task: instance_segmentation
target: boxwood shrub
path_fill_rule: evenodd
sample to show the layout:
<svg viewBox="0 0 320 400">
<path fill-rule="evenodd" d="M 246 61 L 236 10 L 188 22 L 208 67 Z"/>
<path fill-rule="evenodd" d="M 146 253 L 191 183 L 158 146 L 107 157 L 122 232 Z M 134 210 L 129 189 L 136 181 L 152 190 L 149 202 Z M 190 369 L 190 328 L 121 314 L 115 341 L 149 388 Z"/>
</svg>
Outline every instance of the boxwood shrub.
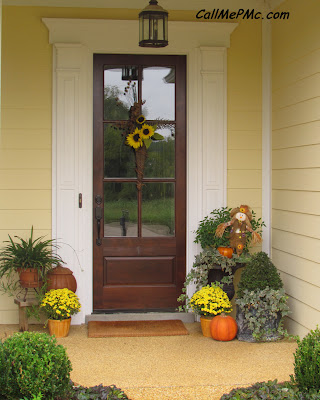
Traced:
<svg viewBox="0 0 320 400">
<path fill-rule="evenodd" d="M 298 339 L 298 347 L 294 355 L 294 376 L 291 377 L 301 390 L 305 390 L 312 389 L 320 391 L 320 331 L 318 327 L 314 330 L 311 330 L 302 340 Z"/>
<path fill-rule="evenodd" d="M 0 381 L 2 393 L 5 398 L 10 400 L 24 398 L 32 399 L 42 395 L 43 399 L 50 400 L 65 396 L 70 390 L 70 372 L 72 368 L 64 347 L 57 344 L 56 339 L 45 333 L 33 332 L 25 332 L 21 333 L 16 333 L 8 338 L 3 342 L 1 360 L 2 368 L 5 372 L 4 377 Z"/>
</svg>

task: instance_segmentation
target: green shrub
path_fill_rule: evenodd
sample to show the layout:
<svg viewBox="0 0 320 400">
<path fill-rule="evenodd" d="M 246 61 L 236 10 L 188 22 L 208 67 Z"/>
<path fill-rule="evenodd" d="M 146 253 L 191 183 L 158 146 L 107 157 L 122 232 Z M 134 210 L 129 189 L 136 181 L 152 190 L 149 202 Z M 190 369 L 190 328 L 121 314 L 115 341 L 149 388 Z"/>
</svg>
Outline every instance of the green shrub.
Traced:
<svg viewBox="0 0 320 400">
<path fill-rule="evenodd" d="M 218 248 L 219 247 L 230 247 L 229 239 L 230 227 L 228 227 L 222 237 L 216 237 L 215 234 L 217 228 L 220 223 L 224 223 L 230 221 L 231 218 L 230 215 L 231 208 L 223 207 L 222 208 L 213 210 L 210 214 L 210 216 L 206 216 L 202 221 L 200 221 L 198 229 L 196 231 L 195 243 L 200 243 L 202 249 L 206 249 L 208 247 Z"/>
<path fill-rule="evenodd" d="M 283 284 L 279 274 L 276 268 L 270 259 L 268 255 L 264 252 L 258 252 L 252 256 L 246 267 L 242 272 L 238 286 L 237 296 L 240 297 L 243 295 L 245 288 L 249 291 L 253 291 L 258 289 L 262 290 L 268 287 L 271 289 L 277 290 L 282 288 Z"/>
<path fill-rule="evenodd" d="M 5 399 L 5 398 L 3 394 L 5 391 L 5 390 L 7 383 L 7 378 L 8 370 L 7 365 L 5 360 L 3 344 L 0 340 L 0 399 Z"/>
<path fill-rule="evenodd" d="M 113 385 L 109 386 L 103 386 L 101 383 L 100 385 L 92 387 L 87 388 L 82 386 L 77 386 L 73 388 L 74 394 L 71 400 L 98 400 L 102 399 L 109 400 L 129 400 L 125 393 L 120 389 Z"/>
<path fill-rule="evenodd" d="M 199 223 L 198 229 L 195 232 L 196 234 L 194 242 L 200 244 L 203 250 L 209 247 L 216 249 L 219 247 L 230 247 L 230 243 L 229 239 L 231 228 L 231 226 L 227 227 L 223 234 L 221 238 L 214 235 L 219 224 L 229 222 L 232 218 L 230 214 L 232 208 L 225 207 L 221 207 L 212 211 L 209 216 L 207 216 L 202 220 Z M 261 218 L 257 218 L 256 213 L 251 209 L 252 216 L 251 225 L 253 230 L 261 235 L 262 233 L 262 227 L 265 225 Z M 244 248 L 243 252 L 248 254 L 249 249 L 252 239 L 252 233 L 247 231 L 246 235 L 247 239 Z"/>
<path fill-rule="evenodd" d="M 70 372 L 72 368 L 64 347 L 61 345 L 57 345 L 56 339 L 45 333 L 33 332 L 24 332 L 22 333 L 17 333 L 5 340 L 3 344 L 4 357 L 8 373 L 5 390 L 3 394 L 9 399 L 18 399 L 22 397 L 31 398 L 38 398 L 41 394 L 47 400 L 51 400 L 59 396 L 63 397 L 70 389 Z"/>
<path fill-rule="evenodd" d="M 320 391 L 320 332 L 318 327 L 313 331 L 311 330 L 309 334 L 305 336 L 302 340 L 298 339 L 298 347 L 294 355 L 294 377 L 291 377 L 301 390 L 312 389 Z"/>
<path fill-rule="evenodd" d="M 275 381 L 262 382 L 256 383 L 250 387 L 233 389 L 229 394 L 224 394 L 220 400 L 319 400 L 320 393 L 313 390 L 308 391 L 304 392 L 299 391 L 298 387 L 288 382 L 278 383 L 276 379 Z"/>
</svg>

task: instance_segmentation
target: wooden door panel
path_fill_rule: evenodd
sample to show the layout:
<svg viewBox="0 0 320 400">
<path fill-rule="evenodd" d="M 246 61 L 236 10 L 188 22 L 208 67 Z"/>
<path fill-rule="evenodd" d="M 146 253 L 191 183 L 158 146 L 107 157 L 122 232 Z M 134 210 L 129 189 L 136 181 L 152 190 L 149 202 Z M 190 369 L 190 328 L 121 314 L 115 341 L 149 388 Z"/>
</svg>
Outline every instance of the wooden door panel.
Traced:
<svg viewBox="0 0 320 400">
<path fill-rule="evenodd" d="M 105 287 L 103 290 L 103 299 L 101 305 L 106 312 L 115 311 L 125 311 L 129 310 L 136 311 L 150 311 L 163 310 L 174 311 L 177 297 L 176 285 L 150 285 L 147 287 L 141 288 L 140 286 L 110 287 Z M 125 290 L 125 296 L 123 295 Z"/>
<path fill-rule="evenodd" d="M 186 242 L 186 94 L 186 56 L 104 55 L 94 55 L 94 155 L 93 198 L 94 202 L 93 219 L 93 277 L 94 287 L 93 296 L 94 312 L 109 312 L 135 310 L 173 310 L 178 306 L 177 299 L 181 292 L 185 278 Z M 125 111 L 125 97 L 120 94 L 121 112 L 111 107 L 112 97 L 106 98 L 113 91 L 112 87 L 106 86 L 105 76 L 114 76 L 118 87 L 124 87 L 121 76 L 124 65 L 135 71 L 138 98 L 142 101 L 144 94 L 147 98 L 146 109 L 142 103 L 142 111 L 154 116 L 169 102 L 174 100 L 174 107 L 166 113 L 172 136 L 167 136 L 163 146 L 155 148 L 149 155 L 142 183 L 142 190 L 138 189 L 136 197 L 133 192 L 137 184 L 132 158 L 128 146 L 120 145 L 116 125 L 127 119 Z M 164 91 L 156 86 L 162 85 L 157 70 L 166 71 Z M 166 219 L 159 222 L 158 209 L 161 205 Z M 167 153 L 156 153 L 160 149 L 168 149 Z M 153 79 L 158 79 L 158 84 L 153 85 Z M 149 119 L 149 124 L 156 123 Z M 117 198 L 118 191 L 122 196 Z M 131 194 L 126 199 L 126 193 Z"/>
<path fill-rule="evenodd" d="M 105 257 L 104 261 L 104 286 L 117 285 L 139 285 L 168 284 L 174 284 L 175 270 L 175 257 L 158 257 Z"/>
</svg>

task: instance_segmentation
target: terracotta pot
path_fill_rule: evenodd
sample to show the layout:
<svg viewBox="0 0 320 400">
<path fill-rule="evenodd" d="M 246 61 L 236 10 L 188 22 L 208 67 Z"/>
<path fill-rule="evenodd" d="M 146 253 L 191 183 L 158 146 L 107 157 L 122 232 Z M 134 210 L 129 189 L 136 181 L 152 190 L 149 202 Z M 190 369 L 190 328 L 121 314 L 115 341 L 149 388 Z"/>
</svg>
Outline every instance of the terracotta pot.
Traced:
<svg viewBox="0 0 320 400">
<path fill-rule="evenodd" d="M 77 283 L 72 271 L 69 269 L 60 265 L 55 268 L 49 271 L 47 275 L 47 289 L 48 291 L 52 289 L 62 289 L 66 288 L 74 292 L 76 292 L 77 287 Z"/>
<path fill-rule="evenodd" d="M 53 320 L 49 319 L 48 321 L 48 325 L 50 336 L 55 335 L 56 338 L 64 337 L 68 336 L 70 327 L 71 319 L 70 317 L 69 319 L 59 320 Z"/>
<path fill-rule="evenodd" d="M 38 270 L 34 268 L 26 268 L 28 269 L 19 268 L 18 270 L 20 286 L 24 288 L 36 288 L 41 287 L 43 283 Z"/>
<path fill-rule="evenodd" d="M 211 337 L 210 325 L 213 318 L 214 317 L 209 317 L 201 316 L 200 319 L 201 327 L 203 335 L 203 336 L 212 338 Z"/>
</svg>

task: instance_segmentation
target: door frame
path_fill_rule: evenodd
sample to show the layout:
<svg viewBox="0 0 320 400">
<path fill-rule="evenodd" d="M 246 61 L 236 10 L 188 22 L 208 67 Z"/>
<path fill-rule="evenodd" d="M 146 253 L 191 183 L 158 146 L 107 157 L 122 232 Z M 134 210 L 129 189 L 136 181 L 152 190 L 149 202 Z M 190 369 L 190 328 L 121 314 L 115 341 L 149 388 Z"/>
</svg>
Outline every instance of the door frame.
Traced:
<svg viewBox="0 0 320 400">
<path fill-rule="evenodd" d="M 52 237 L 57 239 L 61 245 L 59 253 L 73 272 L 78 282 L 78 293 L 82 306 L 82 311 L 73 318 L 73 323 L 77 324 L 85 322 L 85 316 L 93 312 L 92 292 L 92 124 L 93 118 L 92 95 L 92 65 L 93 53 L 174 54 L 187 55 L 187 255 L 186 273 L 190 272 L 195 256 L 199 251 L 199 245 L 194 244 L 194 232 L 197 228 L 198 222 L 214 208 L 226 205 L 227 99 L 226 95 L 227 71 L 227 49 L 230 45 L 230 36 L 237 24 L 229 23 L 169 22 L 169 46 L 163 49 L 147 49 L 139 47 L 136 37 L 138 30 L 138 21 L 95 20 L 48 18 L 42 20 L 49 30 L 49 41 L 53 46 L 53 96 L 52 125 Z M 79 208 L 79 193 L 82 193 L 82 208 Z M 114 31 L 120 34 L 115 36 Z"/>
<path fill-rule="evenodd" d="M 121 237 L 104 235 L 105 229 L 101 228 L 101 245 L 96 245 L 97 235 L 95 214 L 96 202 L 93 206 L 93 282 L 94 313 L 133 311 L 131 312 L 173 311 L 178 307 L 177 299 L 181 293 L 185 279 L 186 251 L 186 57 L 182 55 L 170 55 L 94 54 L 94 72 L 93 81 L 94 93 L 93 148 L 93 181 L 94 199 L 101 194 L 102 200 L 97 209 L 104 210 L 105 197 L 104 182 L 130 182 L 137 186 L 137 176 L 106 176 L 104 172 L 104 149 L 102 145 L 104 136 L 104 124 L 108 118 L 104 116 L 103 86 L 104 82 L 104 69 L 105 65 L 112 66 L 134 65 L 139 66 L 139 78 L 137 82 L 139 98 L 144 100 L 142 77 L 144 68 L 160 67 L 168 69 L 174 67 L 175 74 L 174 85 L 174 116 L 168 120 L 173 122 L 175 127 L 174 156 L 174 174 L 169 176 L 144 176 L 143 181 L 145 185 L 151 182 L 167 182 L 174 186 L 174 228 L 175 234 L 167 236 L 144 236 L 141 225 L 136 236 Z M 136 281 L 137 276 L 143 267 L 145 276 L 148 275 L 148 271 L 153 270 L 154 276 L 149 275 L 150 281 L 145 283 Z M 130 265 L 125 276 L 130 281 L 124 281 L 122 276 L 116 275 L 115 271 L 119 268 L 123 272 Z M 136 205 L 140 208 L 143 215 L 143 187 Z M 152 264 L 156 267 L 156 271 L 152 269 Z M 117 135 L 122 134 L 118 130 Z M 131 160 L 133 166 L 135 161 Z"/>
</svg>

